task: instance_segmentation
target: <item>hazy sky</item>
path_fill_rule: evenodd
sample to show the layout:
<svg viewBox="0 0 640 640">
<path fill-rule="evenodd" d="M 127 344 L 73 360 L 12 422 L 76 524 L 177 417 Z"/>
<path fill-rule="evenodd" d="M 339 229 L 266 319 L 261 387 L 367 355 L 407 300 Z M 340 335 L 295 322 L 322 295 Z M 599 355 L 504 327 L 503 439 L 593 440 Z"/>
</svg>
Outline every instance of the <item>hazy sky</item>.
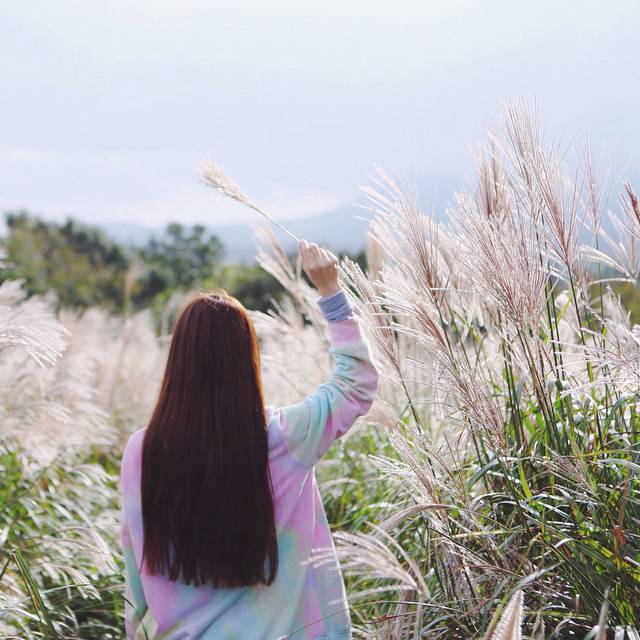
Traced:
<svg viewBox="0 0 640 640">
<path fill-rule="evenodd" d="M 0 0 L 0 211 L 23 206 L 51 219 L 70 214 L 89 222 L 128 222 L 161 225 L 170 220 L 201 222 L 255 220 L 254 214 L 217 199 L 197 181 L 195 166 L 208 153 L 260 204 L 281 219 L 320 212 L 357 199 L 357 189 L 374 163 L 413 174 L 425 185 L 460 183 L 469 170 L 466 146 L 481 139 L 483 128 L 507 98 L 535 97 L 552 131 L 590 132 L 594 149 L 613 165 L 614 173 L 635 179 L 640 176 L 639 0 L 490 1 L 427 0 L 380 2 L 232 1 Z"/>
</svg>

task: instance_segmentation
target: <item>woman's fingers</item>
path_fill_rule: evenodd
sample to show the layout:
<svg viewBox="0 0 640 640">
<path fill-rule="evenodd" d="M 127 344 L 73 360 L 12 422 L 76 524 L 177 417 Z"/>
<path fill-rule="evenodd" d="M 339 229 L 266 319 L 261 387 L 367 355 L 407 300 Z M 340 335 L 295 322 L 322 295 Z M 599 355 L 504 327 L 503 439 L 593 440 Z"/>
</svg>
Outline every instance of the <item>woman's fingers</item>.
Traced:
<svg viewBox="0 0 640 640">
<path fill-rule="evenodd" d="M 303 265 L 310 267 L 319 267 L 331 264 L 338 265 L 338 258 L 328 249 L 322 248 L 316 243 L 310 243 L 302 238 L 299 243 L 299 247 Z"/>
<path fill-rule="evenodd" d="M 322 251 L 326 259 L 329 263 L 333 263 L 337 264 L 338 260 L 336 256 L 328 249 L 323 248 Z"/>
<path fill-rule="evenodd" d="M 310 252 L 312 259 L 313 259 L 317 261 L 321 258 L 320 249 L 317 244 L 313 243 L 310 246 Z"/>
<path fill-rule="evenodd" d="M 300 254 L 302 261 L 303 265 L 308 263 L 309 257 L 309 244 L 305 239 L 301 239 L 299 244 Z"/>
<path fill-rule="evenodd" d="M 332 262 L 327 250 L 323 248 L 320 248 L 320 253 L 321 259 L 323 264 L 329 266 Z"/>
<path fill-rule="evenodd" d="M 315 243 L 309 243 L 305 240 L 301 240 L 301 255 L 303 260 L 303 264 L 309 265 L 317 260 L 319 256 L 318 247 Z"/>
<path fill-rule="evenodd" d="M 302 239 L 299 244 L 302 266 L 306 274 L 321 295 L 328 295 L 339 288 L 338 267 L 338 261 L 335 255 L 327 249 L 321 247 L 315 243 L 309 243 Z"/>
</svg>

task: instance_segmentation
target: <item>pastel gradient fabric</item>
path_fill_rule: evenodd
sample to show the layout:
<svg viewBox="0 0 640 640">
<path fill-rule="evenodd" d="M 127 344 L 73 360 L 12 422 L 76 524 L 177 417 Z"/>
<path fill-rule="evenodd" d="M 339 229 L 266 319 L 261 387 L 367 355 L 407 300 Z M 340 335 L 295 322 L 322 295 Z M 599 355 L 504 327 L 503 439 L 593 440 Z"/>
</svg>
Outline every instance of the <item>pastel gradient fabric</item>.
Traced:
<svg viewBox="0 0 640 640">
<path fill-rule="evenodd" d="M 334 441 L 345 433 L 357 418 L 368 411 L 377 389 L 378 376 L 356 318 L 344 312 L 346 300 L 341 292 L 321 307 L 328 322 L 334 366 L 331 376 L 310 395 L 296 404 L 278 408 L 267 405 L 265 409 L 268 428 L 269 460 L 273 486 L 279 558 L 277 578 L 272 585 L 227 589 L 188 585 L 159 575 L 150 575 L 142 558 L 143 536 L 140 493 L 141 457 L 144 429 L 133 434 L 126 445 L 121 468 L 122 518 L 121 538 L 126 566 L 126 632 L 129 639 L 202 640 L 343 640 L 351 638 L 349 614 L 342 575 L 316 480 L 314 466 Z M 321 563 L 310 561 L 313 551 L 329 549 L 329 558 Z"/>
</svg>

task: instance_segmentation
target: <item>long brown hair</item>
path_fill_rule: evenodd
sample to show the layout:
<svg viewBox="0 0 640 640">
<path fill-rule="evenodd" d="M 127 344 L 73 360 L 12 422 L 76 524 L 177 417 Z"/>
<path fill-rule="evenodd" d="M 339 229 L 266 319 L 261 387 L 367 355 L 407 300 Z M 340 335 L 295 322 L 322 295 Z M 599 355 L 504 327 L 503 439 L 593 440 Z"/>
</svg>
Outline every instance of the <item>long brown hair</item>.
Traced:
<svg viewBox="0 0 640 640">
<path fill-rule="evenodd" d="M 184 308 L 175 326 L 159 398 L 144 437 L 142 456 L 141 500 L 144 531 L 144 555 L 150 572 L 195 585 L 209 584 L 214 587 L 235 587 L 273 583 L 277 569 L 277 548 L 273 500 L 268 461 L 268 438 L 260 372 L 259 346 L 253 325 L 241 303 L 222 289 L 212 294 L 202 294 Z"/>
</svg>

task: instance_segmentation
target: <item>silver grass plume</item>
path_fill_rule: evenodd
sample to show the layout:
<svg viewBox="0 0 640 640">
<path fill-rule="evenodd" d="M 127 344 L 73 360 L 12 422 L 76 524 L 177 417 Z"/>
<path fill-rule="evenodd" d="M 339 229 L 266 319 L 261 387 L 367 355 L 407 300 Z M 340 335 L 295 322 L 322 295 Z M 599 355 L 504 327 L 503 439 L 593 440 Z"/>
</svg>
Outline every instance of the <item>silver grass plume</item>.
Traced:
<svg viewBox="0 0 640 640">
<path fill-rule="evenodd" d="M 581 252 L 584 258 L 594 263 L 603 265 L 616 271 L 621 275 L 603 277 L 601 282 L 608 282 L 623 281 L 634 282 L 640 274 L 640 248 L 637 241 L 640 236 L 640 227 L 633 217 L 620 218 L 616 213 L 608 210 L 608 218 L 612 229 L 615 233 L 611 234 L 604 228 L 600 228 L 599 237 L 603 239 L 607 250 L 599 249 L 590 245 L 581 246 Z"/>
<path fill-rule="evenodd" d="M 623 218 L 609 210 L 608 215 L 612 227 L 616 234 L 612 235 L 602 227 L 598 231 L 598 235 L 603 238 L 608 250 L 605 251 L 593 246 L 582 246 L 582 252 L 586 258 L 614 269 L 620 273 L 619 277 L 606 277 L 601 281 L 612 282 L 618 280 L 623 280 L 635 282 L 640 274 L 640 206 L 630 183 L 624 182 L 625 194 L 620 196 L 618 201 L 623 213 Z"/>
<path fill-rule="evenodd" d="M 578 215 L 585 178 L 579 170 L 571 178 L 563 165 L 566 152 L 559 140 L 546 144 L 536 114 L 530 110 L 526 101 L 508 102 L 505 109 L 506 136 L 510 146 L 505 145 L 502 149 L 512 164 L 509 180 L 527 200 L 532 216 L 538 223 L 544 218 L 543 230 L 548 244 L 549 256 L 565 266 L 574 276 L 579 270 L 579 235 L 585 219 Z"/>
<path fill-rule="evenodd" d="M 61 356 L 65 347 L 65 337 L 67 333 L 64 327 L 59 323 L 43 301 L 37 298 L 24 300 L 26 294 L 21 290 L 21 281 L 5 281 L 0 287 L 0 350 L 11 347 L 16 347 L 22 349 L 40 365 L 53 365 Z"/>
<path fill-rule="evenodd" d="M 298 243 L 299 239 L 295 235 L 261 209 L 232 181 L 228 178 L 220 166 L 208 159 L 203 161 L 200 168 L 202 181 L 208 186 L 215 189 L 226 196 L 252 209 L 260 214 L 270 222 L 278 227 Z"/>
<path fill-rule="evenodd" d="M 487 640 L 522 640 L 523 599 L 523 594 L 522 590 L 518 590 L 512 596 L 504 609 L 500 618 L 495 628 Z"/>
<path fill-rule="evenodd" d="M 625 181 L 624 185 L 627 196 L 626 207 L 628 207 L 629 213 L 632 213 L 634 217 L 636 222 L 640 225 L 640 204 L 636 195 L 630 183 Z"/>
<path fill-rule="evenodd" d="M 537 324 L 545 307 L 545 293 L 546 275 L 540 263 L 538 248 L 537 227 L 534 220 L 519 211 L 513 211 L 505 197 L 502 201 L 492 203 L 490 209 L 481 209 L 477 204 L 479 199 L 460 192 L 457 197 L 458 208 L 453 217 L 454 227 L 460 251 L 459 258 L 461 265 L 470 273 L 475 273 L 474 284 L 479 294 L 494 301 L 503 313 L 515 326 L 522 327 Z M 482 181 L 485 174 L 491 170 L 491 164 L 482 164 L 478 160 L 478 180 Z"/>
<path fill-rule="evenodd" d="M 583 157 L 583 161 L 587 183 L 586 211 L 592 227 L 593 235 L 595 240 L 599 232 L 610 195 L 612 186 L 609 181 L 609 170 L 605 172 L 604 179 L 599 179 L 599 175 L 593 155 L 590 141 L 588 138 L 584 148 Z"/>
<path fill-rule="evenodd" d="M 363 324 L 373 339 L 372 344 L 385 358 L 396 373 L 401 376 L 401 366 L 397 343 L 390 325 L 391 320 L 389 315 L 380 303 L 375 289 L 376 283 L 371 281 L 364 273 L 358 264 L 347 258 L 343 258 L 341 273 L 347 285 L 353 289 L 359 297 L 353 301 L 358 309 L 360 316 L 364 320 Z"/>
<path fill-rule="evenodd" d="M 349 533 L 345 531 L 335 531 L 336 552 L 343 570 L 349 576 L 367 578 L 373 575 L 378 579 L 392 582 L 383 586 L 372 588 L 366 585 L 364 590 L 351 592 L 350 597 L 352 601 L 359 599 L 373 592 L 393 591 L 400 589 L 408 589 L 425 598 L 429 598 L 430 592 L 418 565 L 407 553 L 394 538 L 373 523 L 369 523 L 373 533 Z M 331 561 L 333 551 L 328 547 L 314 548 L 310 561 L 317 566 Z"/>
</svg>

